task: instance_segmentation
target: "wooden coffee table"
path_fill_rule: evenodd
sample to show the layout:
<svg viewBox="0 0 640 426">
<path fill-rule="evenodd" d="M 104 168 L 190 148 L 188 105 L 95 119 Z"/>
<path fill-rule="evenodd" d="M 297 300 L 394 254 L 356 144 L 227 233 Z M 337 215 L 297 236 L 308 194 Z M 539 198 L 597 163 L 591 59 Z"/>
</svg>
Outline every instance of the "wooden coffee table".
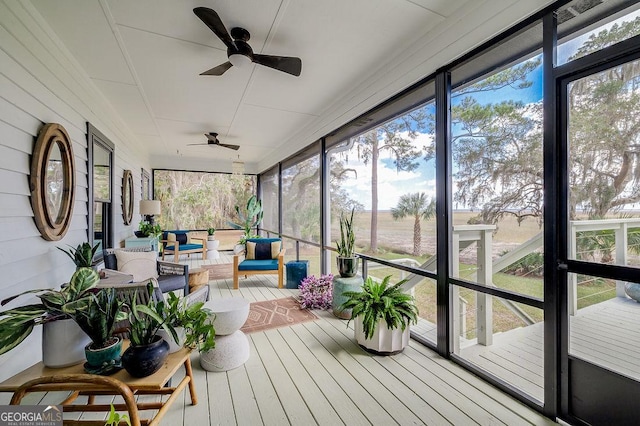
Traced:
<svg viewBox="0 0 640 426">
<path fill-rule="evenodd" d="M 124 400 L 124 404 L 113 404 L 116 411 L 128 411 L 132 426 L 138 426 L 142 424 L 157 425 L 181 392 L 188 385 L 192 405 L 196 405 L 197 401 L 190 359 L 191 350 L 184 348 L 169 355 L 166 362 L 156 373 L 144 378 L 136 378 L 129 375 L 124 369 L 110 376 L 101 376 L 84 373 L 83 363 L 64 368 L 47 368 L 40 362 L 0 383 L 0 392 L 14 392 L 10 404 L 18 404 L 27 393 L 47 391 L 72 391 L 68 397 L 59 403 L 65 412 L 110 412 L 111 405 L 94 404 L 94 395 L 120 395 Z M 136 402 L 135 395 L 170 395 L 166 402 Z M 183 364 L 185 368 L 185 376 L 176 387 L 164 387 Z M 104 420 L 65 420 L 64 424 L 104 425 Z M 139 411 L 158 410 L 156 415 L 149 419 L 141 419 Z M 87 404 L 74 404 L 79 395 L 88 395 Z"/>
</svg>

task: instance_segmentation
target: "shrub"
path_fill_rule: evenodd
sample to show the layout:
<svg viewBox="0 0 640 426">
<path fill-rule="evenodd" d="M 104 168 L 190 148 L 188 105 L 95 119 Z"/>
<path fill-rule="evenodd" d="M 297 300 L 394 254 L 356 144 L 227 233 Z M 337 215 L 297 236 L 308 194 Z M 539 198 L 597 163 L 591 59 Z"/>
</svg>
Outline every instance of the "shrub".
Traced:
<svg viewBox="0 0 640 426">
<path fill-rule="evenodd" d="M 304 279 L 299 286 L 302 308 L 321 309 L 330 309 L 332 302 L 332 290 L 333 274 L 328 274 L 318 277 L 312 275 Z"/>
<path fill-rule="evenodd" d="M 537 252 L 533 252 L 528 254 L 523 258 L 504 269 L 503 272 L 521 276 L 529 276 L 540 277 L 544 276 L 544 258 L 543 253 Z"/>
</svg>

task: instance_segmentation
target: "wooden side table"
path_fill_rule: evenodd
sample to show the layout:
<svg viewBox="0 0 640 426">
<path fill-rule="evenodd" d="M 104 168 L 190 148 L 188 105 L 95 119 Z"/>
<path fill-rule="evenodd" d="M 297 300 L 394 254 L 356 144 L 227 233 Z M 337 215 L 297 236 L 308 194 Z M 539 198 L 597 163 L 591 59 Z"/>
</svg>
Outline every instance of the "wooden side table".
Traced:
<svg viewBox="0 0 640 426">
<path fill-rule="evenodd" d="M 190 293 L 196 290 L 202 286 L 207 285 L 209 281 L 209 271 L 203 268 L 190 268 L 188 272 L 189 272 L 189 276 L 188 280 L 190 289 Z"/>
<path fill-rule="evenodd" d="M 188 386 L 192 405 L 196 405 L 197 401 L 190 358 L 191 350 L 184 348 L 169 355 L 166 362 L 156 373 L 144 378 L 133 378 L 124 369 L 110 376 L 101 376 L 84 373 L 83 364 L 78 364 L 70 367 L 53 369 L 46 367 L 40 362 L 0 383 L 0 392 L 14 392 L 10 404 L 18 404 L 27 393 L 49 391 L 72 391 L 70 395 L 60 403 L 64 412 L 110 412 L 110 405 L 94 403 L 94 395 L 121 395 L 125 404 L 113 404 L 117 411 L 127 410 L 132 426 L 138 426 L 142 424 L 157 425 L 183 390 Z M 166 402 L 136 402 L 135 394 L 170 395 Z M 176 387 L 164 387 L 182 365 L 185 369 L 185 376 Z M 159 410 L 153 418 L 141 419 L 139 411 Z M 65 420 L 64 424 L 105 424 L 101 421 L 83 421 Z M 87 404 L 73 404 L 80 395 L 88 395 Z"/>
</svg>

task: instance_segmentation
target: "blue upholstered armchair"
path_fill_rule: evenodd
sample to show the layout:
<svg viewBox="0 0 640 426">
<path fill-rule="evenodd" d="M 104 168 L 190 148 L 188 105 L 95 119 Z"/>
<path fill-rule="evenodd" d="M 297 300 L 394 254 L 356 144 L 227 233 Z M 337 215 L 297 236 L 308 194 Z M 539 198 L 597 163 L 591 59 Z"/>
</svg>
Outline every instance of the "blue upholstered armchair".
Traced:
<svg viewBox="0 0 640 426">
<path fill-rule="evenodd" d="M 207 259 L 207 237 L 194 237 L 186 230 L 171 230 L 163 232 L 161 241 L 163 245 L 162 258 L 164 261 L 166 255 L 173 254 L 175 263 L 179 263 L 179 256 L 182 254 L 187 254 L 188 256 L 192 253 L 201 253 L 203 261 Z"/>
<path fill-rule="evenodd" d="M 247 239 L 244 253 L 234 255 L 233 265 L 234 277 L 234 289 L 239 289 L 239 284 L 238 279 L 239 275 L 244 275 L 273 274 L 278 274 L 278 287 L 283 288 L 284 257 L 285 251 L 281 238 L 257 238 L 255 239 Z M 244 255 L 244 260 L 240 260 Z"/>
</svg>

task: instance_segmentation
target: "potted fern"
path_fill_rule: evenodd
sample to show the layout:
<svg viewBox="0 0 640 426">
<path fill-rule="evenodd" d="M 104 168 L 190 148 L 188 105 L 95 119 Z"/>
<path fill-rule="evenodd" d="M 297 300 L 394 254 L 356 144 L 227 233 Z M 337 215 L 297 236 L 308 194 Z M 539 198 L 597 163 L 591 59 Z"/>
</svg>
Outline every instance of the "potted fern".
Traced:
<svg viewBox="0 0 640 426">
<path fill-rule="evenodd" d="M 350 217 L 346 217 L 342 212 L 340 216 L 340 240 L 336 242 L 338 255 L 336 259 L 337 261 L 337 265 L 340 276 L 346 278 L 356 276 L 358 268 L 358 258 L 355 254 L 355 234 L 353 225 L 354 213 L 354 208 L 351 211 Z"/>
<path fill-rule="evenodd" d="M 401 352 L 408 345 L 410 324 L 417 324 L 418 309 L 412 296 L 403 292 L 402 286 L 407 280 L 402 280 L 393 285 L 388 284 L 392 276 L 388 275 L 380 282 L 376 282 L 370 276 L 365 280 L 361 292 L 351 291 L 342 293 L 348 300 L 341 305 L 341 309 L 352 309 L 352 315 L 357 343 L 365 350 L 380 355 L 391 355 Z"/>
</svg>

